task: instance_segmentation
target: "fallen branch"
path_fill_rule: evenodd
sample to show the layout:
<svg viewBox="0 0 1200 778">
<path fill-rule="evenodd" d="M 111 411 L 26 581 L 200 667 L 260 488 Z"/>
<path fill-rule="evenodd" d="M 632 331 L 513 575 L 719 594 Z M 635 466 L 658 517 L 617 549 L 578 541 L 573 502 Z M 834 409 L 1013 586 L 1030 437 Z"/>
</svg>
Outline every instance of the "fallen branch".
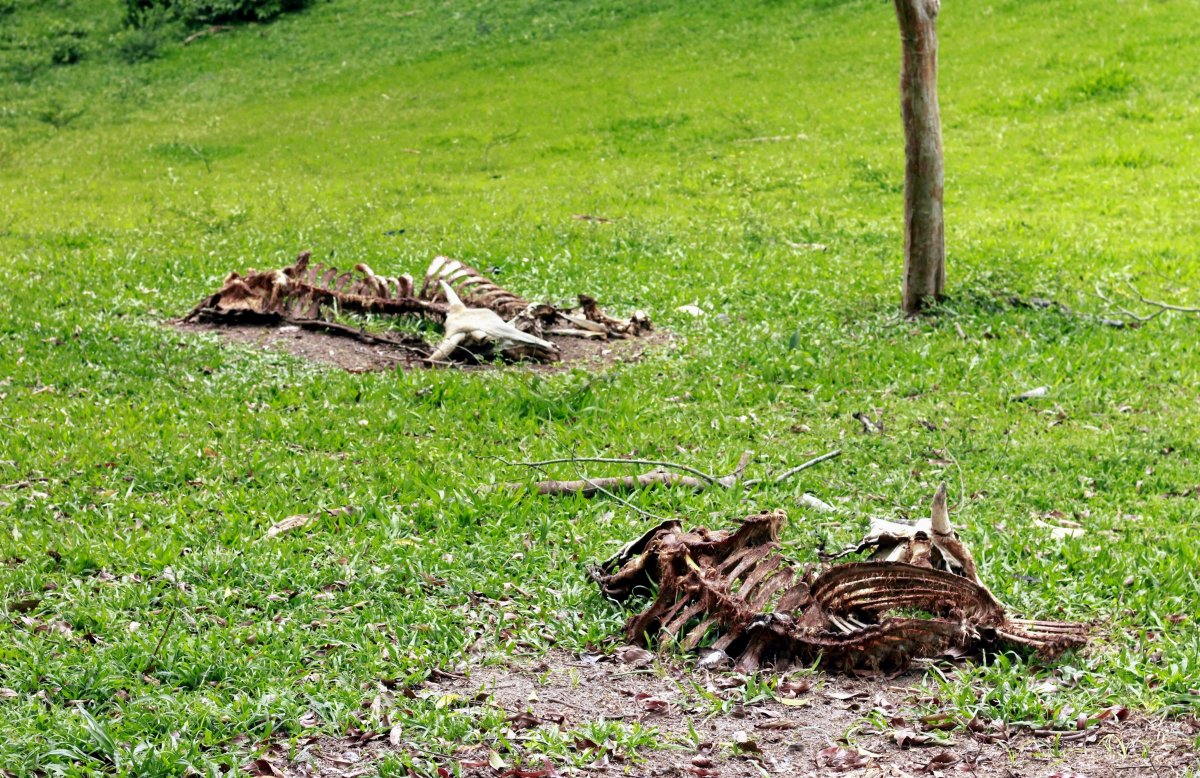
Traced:
<svg viewBox="0 0 1200 778">
<path fill-rule="evenodd" d="M 602 463 L 639 465 L 673 469 L 690 473 L 703 479 L 711 484 L 716 482 L 717 478 L 704 472 L 686 465 L 671 462 L 642 459 L 609 458 L 601 457 L 568 457 L 524 463 L 516 463 L 525 466 L 539 468 L 553 464 L 570 463 Z M 746 452 L 743 457 L 750 453 Z"/>
<path fill-rule="evenodd" d="M 567 480 L 548 479 L 531 484 L 516 482 L 498 484 L 488 488 L 518 491 L 528 488 L 541 495 L 555 495 L 578 494 L 589 498 L 605 492 L 627 492 L 658 485 L 681 487 L 701 491 L 715 485 L 728 489 L 738 484 L 753 455 L 752 451 L 743 453 L 736 467 L 730 474 L 720 477 L 714 477 L 689 466 L 668 462 L 598 458 L 564 458 L 537 462 L 505 463 L 538 468 L 557 463 L 606 462 L 610 463 L 654 465 L 657 469 L 639 475 Z M 671 468 L 695 475 L 685 475 L 668 472 L 661 468 Z"/>
<path fill-rule="evenodd" d="M 1188 313 L 1200 313 L 1200 307 L 1196 307 L 1182 306 L 1166 303 L 1148 298 L 1131 283 L 1127 282 L 1129 288 L 1141 303 L 1147 305 L 1159 308 L 1164 310 Z"/>
<path fill-rule="evenodd" d="M 511 462 L 500 460 L 508 465 L 529 467 L 544 471 L 547 465 L 570 463 L 602 463 L 653 466 L 654 470 L 637 476 L 621 476 L 593 479 L 582 476 L 571 480 L 548 479 L 528 485 L 540 495 L 581 494 L 586 497 L 604 494 L 619 499 L 610 490 L 629 492 L 655 485 L 681 486 L 700 491 L 715 485 L 728 489 L 740 482 L 748 489 L 765 482 L 777 485 L 803 471 L 841 455 L 841 450 L 834 450 L 805 462 L 769 479 L 753 479 L 741 481 L 741 477 L 752 458 L 752 452 L 744 452 L 733 472 L 720 478 L 690 466 L 668 461 L 598 457 L 566 457 L 530 462 Z M 511 482 L 487 486 L 484 490 L 505 489 L 516 491 L 526 488 L 525 482 Z M 678 470 L 689 475 L 665 472 L 666 469 Z"/>
<path fill-rule="evenodd" d="M 777 485 L 783 482 L 801 472 L 823 462 L 837 457 L 841 455 L 841 450 L 834 450 L 805 462 L 782 473 L 773 479 L 772 483 Z M 755 482 L 747 482 L 748 486 Z"/>
<path fill-rule="evenodd" d="M 1149 298 L 1130 282 L 1126 281 L 1126 285 L 1129 290 L 1129 297 L 1141 304 L 1158 309 L 1148 314 L 1139 314 L 1124 307 L 1106 295 L 1097 283 L 1094 288 L 1097 295 L 1102 301 L 1115 308 L 1119 314 L 1136 323 L 1130 325 L 1135 327 L 1150 321 L 1169 311 L 1193 314 L 1200 314 L 1200 307 L 1176 305 Z M 1104 318 L 1105 323 L 1112 321 Z"/>
</svg>

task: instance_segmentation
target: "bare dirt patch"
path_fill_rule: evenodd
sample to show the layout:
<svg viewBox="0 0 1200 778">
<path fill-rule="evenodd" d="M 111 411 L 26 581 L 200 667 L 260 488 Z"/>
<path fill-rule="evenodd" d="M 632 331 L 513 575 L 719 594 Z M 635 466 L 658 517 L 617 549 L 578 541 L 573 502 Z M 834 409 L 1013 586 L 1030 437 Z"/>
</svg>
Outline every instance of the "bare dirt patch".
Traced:
<svg viewBox="0 0 1200 778">
<path fill-rule="evenodd" d="M 214 324 L 203 322 L 171 322 L 178 331 L 189 333 L 214 333 L 226 342 L 285 353 L 313 362 L 357 373 L 395 370 L 428 369 L 428 365 L 411 350 L 385 342 L 369 343 L 357 339 L 308 330 L 289 325 L 275 326 Z M 562 355 L 561 361 L 549 363 L 521 362 L 519 367 L 537 372 L 562 372 L 577 366 L 598 370 L 622 362 L 635 362 L 643 356 L 647 349 L 670 343 L 674 337 L 668 332 L 656 331 L 638 338 L 602 341 L 568 337 L 548 337 L 558 347 Z M 477 370 L 493 368 L 492 363 L 477 365 L 454 365 L 455 369 Z"/>
<path fill-rule="evenodd" d="M 452 772 L 456 762 L 464 775 L 482 777 L 576 775 L 678 776 L 682 778 L 760 778 L 765 775 L 804 776 L 976 776 L 980 778 L 1179 777 L 1198 766 L 1195 736 L 1186 722 L 1131 716 L 1120 722 L 1115 715 L 1071 741 L 987 725 L 946 720 L 922 724 L 917 711 L 922 695 L 919 671 L 890 679 L 865 679 L 821 674 L 788 676 L 783 701 L 748 692 L 744 676 L 635 661 L 631 663 L 551 652 L 545 658 L 505 667 L 481 667 L 461 676 L 438 675 L 415 693 L 441 700 L 459 700 L 457 713 L 480 719 L 499 710 L 507 720 L 505 739 L 525 757 L 521 764 L 491 735 L 481 732 L 479 740 L 444 744 L 440 754 L 431 743 L 411 744 L 402 716 L 393 719 L 395 735 L 323 737 L 311 739 L 280 773 L 350 776 L 374 773 L 373 763 L 393 752 L 408 752 Z M 619 742 L 591 743 L 579 732 L 590 723 L 601 721 L 655 728 L 651 743 L 627 751 Z M 560 754 L 544 760 L 535 741 L 545 735 L 565 741 L 576 767 Z M 943 742 L 920 743 L 935 737 Z"/>
</svg>

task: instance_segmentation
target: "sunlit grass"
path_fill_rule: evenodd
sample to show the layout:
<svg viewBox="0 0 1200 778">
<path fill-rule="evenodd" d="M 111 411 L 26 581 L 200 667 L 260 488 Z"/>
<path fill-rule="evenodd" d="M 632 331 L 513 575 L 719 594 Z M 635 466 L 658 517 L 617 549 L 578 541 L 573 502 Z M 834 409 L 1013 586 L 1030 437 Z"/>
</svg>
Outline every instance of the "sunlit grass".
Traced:
<svg viewBox="0 0 1200 778">
<path fill-rule="evenodd" d="M 37 36 L 56 13 L 92 29 L 81 62 L 33 68 L 6 45 L 0 93 L 0 567 L 0 684 L 0 767 L 16 773 L 172 775 L 239 765 L 251 744 L 298 734 L 310 711 L 325 732 L 360 726 L 380 681 L 413 684 L 432 668 L 594 645 L 617 632 L 624 615 L 599 597 L 582 566 L 643 530 L 644 520 L 616 503 L 476 492 L 478 484 L 529 476 L 497 462 L 568 453 L 663 457 L 722 472 L 752 448 L 757 472 L 776 471 L 837 446 L 844 455 L 778 487 L 706 494 L 642 492 L 631 499 L 646 510 L 716 527 L 763 508 L 788 508 L 787 549 L 804 559 L 859 535 L 870 515 L 917 515 L 941 480 L 950 483 L 954 514 L 996 594 L 1024 615 L 1095 621 L 1095 645 L 1048 668 L 1007 657 L 930 683 L 947 705 L 1009 720 L 1053 722 L 1063 709 L 1120 703 L 1173 714 L 1196 709 L 1200 656 L 1196 488 L 1200 405 L 1196 318 L 1164 317 L 1139 330 L 1102 327 L 1093 286 L 1127 276 L 1161 297 L 1199 302 L 1195 77 L 1200 39 L 1181 33 L 1196 15 L 1191 0 L 1144 4 L 947 4 L 942 19 L 942 108 L 945 125 L 950 296 L 937 317 L 914 323 L 898 319 L 902 158 L 895 92 L 898 45 L 889 3 L 415 3 L 395 12 L 387 4 L 337 0 L 267 25 L 222 33 L 131 66 L 106 51 L 116 6 L 82 0 L 68 7 L 22 2 L 0 22 L 7 36 Z M 501 270 L 499 279 L 529 297 L 565 300 L 584 290 L 623 313 L 641 307 L 679 336 L 674 346 L 604 372 L 350 375 L 164 328 L 232 269 L 279 266 L 304 248 L 323 261 L 419 274 L 437 252 Z M 426 747 L 440 753 L 463 741 L 491 742 L 501 725 L 422 700 L 403 700 Z M 348 505 L 359 509 L 273 541 L 262 537 L 283 516 Z M 1053 542 L 1032 522 L 1055 511 L 1084 525 L 1084 538 Z M 796 501 L 807 490 L 840 508 L 839 515 L 806 515 Z M 866 436 L 851 413 L 875 410 L 885 432 Z M 1012 297 L 1055 299 L 1071 309 L 1025 307 Z M 1050 394 L 1028 404 L 1011 398 L 1041 384 Z M 1050 700 L 1034 689 L 1052 675 L 1059 691 Z M 708 313 L 695 319 L 675 309 L 694 302 Z M 611 733 L 639 747 L 646 732 Z"/>
</svg>

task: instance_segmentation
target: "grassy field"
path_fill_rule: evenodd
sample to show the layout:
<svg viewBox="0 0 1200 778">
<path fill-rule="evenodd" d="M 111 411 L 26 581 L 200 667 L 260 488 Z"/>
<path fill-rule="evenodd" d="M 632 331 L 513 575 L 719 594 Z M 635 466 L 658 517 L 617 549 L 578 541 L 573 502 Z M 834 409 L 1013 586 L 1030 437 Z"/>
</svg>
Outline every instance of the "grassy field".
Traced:
<svg viewBox="0 0 1200 778">
<path fill-rule="evenodd" d="M 927 681 L 957 713 L 1045 723 L 1116 702 L 1159 715 L 1195 714 L 1200 703 L 1200 365 L 1197 317 L 1169 314 L 1135 330 L 1104 327 L 1094 287 L 1132 279 L 1150 295 L 1200 304 L 1200 95 L 1197 2 L 945 2 L 941 25 L 950 297 L 936 316 L 913 323 L 898 318 L 902 150 L 896 88 L 899 48 L 891 5 L 878 0 L 467 2 L 332 0 L 282 19 L 181 44 L 166 39 L 157 58 L 129 65 L 116 2 L 14 0 L 0 7 L 0 643 L 0 775 L 177 775 L 240 766 L 259 744 L 305 732 L 382 726 L 370 703 L 382 681 L 413 684 L 430 670 L 599 645 L 624 619 L 588 582 L 581 566 L 641 531 L 646 520 L 617 503 L 475 492 L 479 484 L 528 476 L 496 461 L 582 454 L 663 457 L 722 472 L 749 448 L 759 475 L 838 447 L 844 455 L 779 487 L 697 495 L 655 490 L 633 498 L 643 509 L 717 527 L 765 507 L 790 510 L 787 547 L 799 559 L 860 536 L 870 515 L 919 515 L 939 481 L 950 483 L 953 510 L 995 593 L 1025 615 L 1096 622 L 1094 646 L 1048 667 L 1010 657 Z M 636 364 L 538 377 L 522 370 L 352 375 L 162 327 L 215 287 L 228 270 L 282 265 L 303 248 L 326 260 L 418 275 L 438 252 L 502 271 L 501 281 L 530 297 L 566 300 L 585 290 L 621 313 L 642 307 L 679 340 Z M 408 701 L 404 738 L 434 751 L 495 739 L 504 725 L 419 698 Z M 284 516 L 349 505 L 360 510 L 269 541 L 264 530 Z M 383 775 L 434 774 L 435 758 L 395 755 L 380 765 Z M 1035 520 L 1074 518 L 1085 536 L 1054 542 Z M 808 514 L 796 499 L 807 490 L 838 506 L 838 515 Z M 573 759 L 567 730 L 542 746 L 559 763 Z M 610 724 L 615 742 L 654 741 L 636 728 Z M 866 436 L 853 412 L 878 413 L 884 432 Z M 1012 299 L 1051 298 L 1071 309 L 1023 307 Z M 1043 384 L 1049 394 L 1029 403 L 1012 397 Z M 675 309 L 692 302 L 708 313 L 695 319 Z"/>
</svg>

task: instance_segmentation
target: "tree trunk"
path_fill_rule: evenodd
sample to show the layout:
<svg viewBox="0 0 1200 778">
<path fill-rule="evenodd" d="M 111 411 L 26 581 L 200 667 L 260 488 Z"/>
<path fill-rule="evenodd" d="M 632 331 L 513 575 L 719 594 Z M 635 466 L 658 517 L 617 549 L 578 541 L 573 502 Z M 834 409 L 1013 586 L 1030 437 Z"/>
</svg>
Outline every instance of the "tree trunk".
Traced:
<svg viewBox="0 0 1200 778">
<path fill-rule="evenodd" d="M 903 308 L 909 314 L 917 313 L 928 301 L 942 296 L 945 282 L 945 260 L 943 206 L 943 186 L 944 174 L 940 119 L 937 95 L 937 43 L 936 20 L 941 0 L 894 0 L 902 39 L 902 64 L 900 85 L 902 113 L 906 143 L 906 163 L 904 208 L 905 252 L 903 298 Z"/>
</svg>

